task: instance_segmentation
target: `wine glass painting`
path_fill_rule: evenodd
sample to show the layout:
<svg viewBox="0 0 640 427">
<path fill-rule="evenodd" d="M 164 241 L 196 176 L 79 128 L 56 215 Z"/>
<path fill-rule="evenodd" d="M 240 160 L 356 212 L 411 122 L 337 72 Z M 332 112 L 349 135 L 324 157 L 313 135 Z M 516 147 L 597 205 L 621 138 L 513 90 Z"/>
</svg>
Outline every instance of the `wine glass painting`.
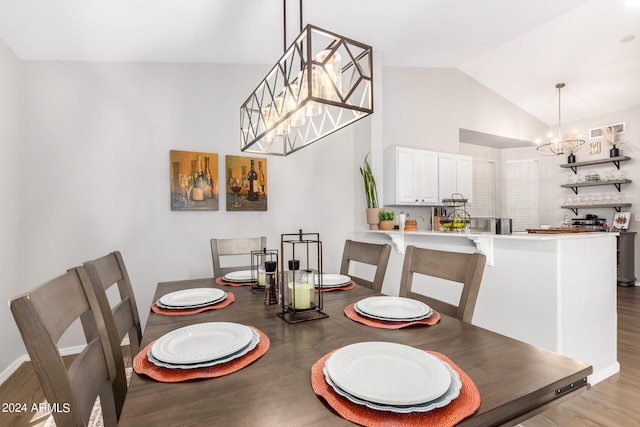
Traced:
<svg viewBox="0 0 640 427">
<path fill-rule="evenodd" d="M 171 210 L 183 211 L 188 210 L 219 210 L 218 195 L 218 154 L 213 153 L 193 152 L 170 150 L 170 178 L 171 200 Z"/>
<path fill-rule="evenodd" d="M 267 211 L 267 162 L 265 158 L 260 158 L 226 155 L 226 207 L 227 211 Z"/>
</svg>

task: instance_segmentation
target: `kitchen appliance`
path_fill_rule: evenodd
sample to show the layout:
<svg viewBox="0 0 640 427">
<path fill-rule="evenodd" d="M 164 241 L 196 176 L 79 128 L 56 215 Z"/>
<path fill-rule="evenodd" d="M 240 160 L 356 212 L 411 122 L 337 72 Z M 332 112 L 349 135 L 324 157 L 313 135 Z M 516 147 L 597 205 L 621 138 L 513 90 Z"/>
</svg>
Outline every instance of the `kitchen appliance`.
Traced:
<svg viewBox="0 0 640 427">
<path fill-rule="evenodd" d="M 495 226 L 496 234 L 502 235 L 511 234 L 512 232 L 512 219 L 510 218 L 496 218 L 495 221 Z"/>
</svg>

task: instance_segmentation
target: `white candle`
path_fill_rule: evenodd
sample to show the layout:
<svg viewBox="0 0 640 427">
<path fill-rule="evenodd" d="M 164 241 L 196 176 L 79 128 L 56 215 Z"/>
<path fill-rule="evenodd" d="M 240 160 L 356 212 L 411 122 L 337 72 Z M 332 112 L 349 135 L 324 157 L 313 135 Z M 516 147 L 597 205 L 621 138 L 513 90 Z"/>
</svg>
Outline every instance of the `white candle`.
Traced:
<svg viewBox="0 0 640 427">
<path fill-rule="evenodd" d="M 313 285 L 309 283 L 305 283 L 289 282 L 288 287 L 290 291 L 292 307 L 297 310 L 303 309 L 307 309 L 311 308 L 311 297 L 313 290 Z M 295 296 L 294 293 L 294 286 L 295 288 Z"/>
</svg>

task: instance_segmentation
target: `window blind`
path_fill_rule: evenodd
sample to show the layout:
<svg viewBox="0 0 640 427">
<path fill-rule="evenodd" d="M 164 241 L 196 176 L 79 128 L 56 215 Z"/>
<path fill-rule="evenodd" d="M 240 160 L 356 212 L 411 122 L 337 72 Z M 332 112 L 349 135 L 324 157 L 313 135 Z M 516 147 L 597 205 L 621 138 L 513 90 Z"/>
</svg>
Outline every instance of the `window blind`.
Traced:
<svg viewBox="0 0 640 427">
<path fill-rule="evenodd" d="M 538 165 L 536 160 L 524 160 L 522 161 L 511 161 L 507 162 L 507 206 L 509 218 L 512 218 L 512 226 L 514 231 L 523 231 L 528 228 L 537 228 L 539 224 L 538 215 Z"/>
<path fill-rule="evenodd" d="M 472 165 L 472 187 L 473 201 L 468 207 L 468 213 L 473 217 L 495 217 L 496 194 L 495 189 L 495 163 L 491 161 L 474 159 Z"/>
</svg>

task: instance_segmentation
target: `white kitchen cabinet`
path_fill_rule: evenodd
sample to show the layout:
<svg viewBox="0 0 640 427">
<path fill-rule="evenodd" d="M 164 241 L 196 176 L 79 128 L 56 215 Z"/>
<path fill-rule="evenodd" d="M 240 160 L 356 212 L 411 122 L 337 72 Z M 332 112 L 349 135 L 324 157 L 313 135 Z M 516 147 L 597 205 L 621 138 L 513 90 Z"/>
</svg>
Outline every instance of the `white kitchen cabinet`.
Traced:
<svg viewBox="0 0 640 427">
<path fill-rule="evenodd" d="M 385 150 L 384 161 L 384 205 L 433 205 L 438 203 L 438 153 L 422 150 L 399 147 L 391 147 Z"/>
<path fill-rule="evenodd" d="M 385 150 L 384 157 L 384 205 L 424 205 L 428 206 L 441 205 L 442 198 L 450 198 L 452 193 L 459 193 L 471 201 L 472 177 L 471 170 L 472 164 L 471 157 L 402 147 L 390 147 Z"/>
<path fill-rule="evenodd" d="M 439 153 L 438 162 L 439 173 L 438 174 L 438 181 L 439 199 L 450 198 L 452 194 L 457 193 L 461 194 L 471 204 L 472 196 L 472 158 L 468 156 L 459 155 L 447 153 Z"/>
</svg>

